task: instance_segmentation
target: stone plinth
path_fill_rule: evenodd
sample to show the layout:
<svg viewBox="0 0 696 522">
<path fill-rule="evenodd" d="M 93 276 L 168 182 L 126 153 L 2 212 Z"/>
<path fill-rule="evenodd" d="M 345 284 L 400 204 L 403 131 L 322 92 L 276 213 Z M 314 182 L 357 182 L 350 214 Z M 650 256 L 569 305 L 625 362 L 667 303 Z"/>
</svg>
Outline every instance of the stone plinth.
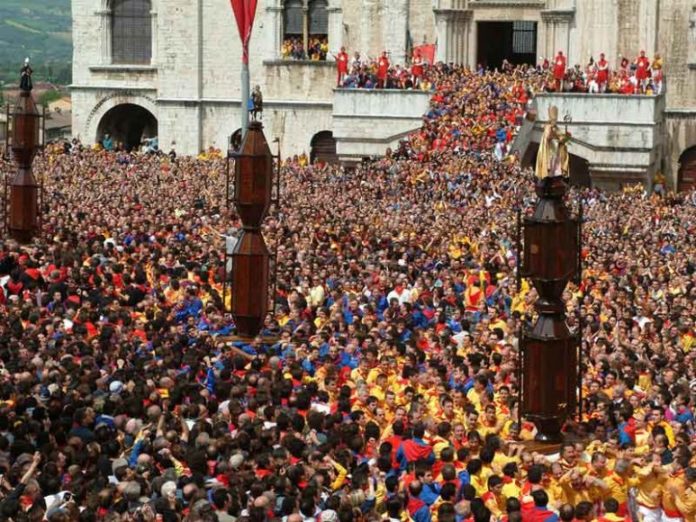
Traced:
<svg viewBox="0 0 696 522">
<path fill-rule="evenodd" d="M 537 96 L 534 101 L 537 117 L 535 122 L 526 120 L 519 134 L 521 142 L 526 135 L 530 143 L 516 143 L 512 145 L 523 157 L 527 148 L 538 143 L 548 119 L 548 109 L 555 104 L 559 110 L 559 124 L 573 135 L 568 152 L 587 160 L 593 185 L 616 190 L 627 184 L 640 182 L 648 187 L 656 171 L 663 168 L 662 162 L 665 143 L 665 96 L 640 96 L 561 93 L 545 93 Z"/>
</svg>

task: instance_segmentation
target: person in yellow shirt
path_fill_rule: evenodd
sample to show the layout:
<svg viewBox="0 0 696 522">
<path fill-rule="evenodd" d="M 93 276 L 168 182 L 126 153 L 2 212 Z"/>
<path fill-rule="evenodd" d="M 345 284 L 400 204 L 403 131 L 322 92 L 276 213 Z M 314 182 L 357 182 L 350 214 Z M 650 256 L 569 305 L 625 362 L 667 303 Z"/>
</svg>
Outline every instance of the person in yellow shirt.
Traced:
<svg viewBox="0 0 696 522">
<path fill-rule="evenodd" d="M 479 433 L 485 438 L 488 434 L 492 434 L 496 435 L 501 432 L 504 425 L 505 419 L 496 415 L 496 407 L 494 403 L 490 403 L 485 406 L 483 418 L 480 424 Z"/>
<path fill-rule="evenodd" d="M 682 520 L 683 516 L 677 505 L 676 498 L 685 496 L 685 491 L 687 486 L 686 482 L 685 471 L 688 467 L 689 463 L 689 459 L 687 455 L 680 455 L 674 462 L 672 466 L 672 471 L 667 478 L 665 486 L 663 489 L 661 508 L 663 513 L 662 520 L 666 522 L 677 522 Z"/>
<path fill-rule="evenodd" d="M 481 412 L 481 396 L 486 392 L 486 388 L 488 384 L 488 380 L 486 376 L 482 375 L 478 375 L 474 381 L 474 386 L 468 391 L 466 396 L 469 402 L 475 407 L 476 411 Z"/>
<path fill-rule="evenodd" d="M 440 400 L 440 409 L 435 413 L 435 417 L 440 421 L 449 423 L 452 425 L 463 422 L 462 412 L 456 412 L 454 406 L 454 402 L 452 398 L 446 395 Z"/>
<path fill-rule="evenodd" d="M 492 515 L 499 520 L 506 511 L 506 497 L 502 494 L 503 486 L 503 479 L 497 475 L 493 475 L 488 478 L 487 482 L 488 490 L 482 497 L 485 506 L 491 511 Z"/>
<path fill-rule="evenodd" d="M 506 498 L 520 498 L 522 494 L 519 480 L 520 478 L 519 466 L 514 462 L 509 462 L 503 466 L 503 480 L 502 495 Z"/>
<path fill-rule="evenodd" d="M 648 429 L 651 433 L 656 426 L 661 426 L 664 430 L 666 435 L 669 442 L 669 446 L 673 447 L 675 443 L 675 438 L 674 431 L 670 424 L 664 419 L 664 410 L 660 407 L 656 407 L 651 410 L 650 417 L 650 421 L 648 424 Z"/>
<path fill-rule="evenodd" d="M 679 491 L 677 485 L 673 485 L 669 484 L 667 487 L 673 488 L 675 495 L 675 502 L 679 512 L 683 515 L 685 522 L 694 522 L 696 519 L 696 468 L 690 467 L 685 470 L 685 487 L 683 492 Z"/>
<path fill-rule="evenodd" d="M 588 483 L 590 490 L 590 494 L 591 500 L 595 503 L 602 502 L 611 496 L 614 492 L 610 484 L 614 485 L 616 482 L 614 478 L 615 473 L 607 467 L 608 459 L 604 453 L 597 451 L 592 454 L 591 461 L 591 466 L 588 472 Z"/>
<path fill-rule="evenodd" d="M 487 490 L 487 478 L 483 476 L 483 466 L 480 459 L 476 458 L 477 459 L 471 459 L 467 464 L 467 472 L 469 473 L 470 483 L 476 492 L 476 496 L 481 497 Z"/>
<path fill-rule="evenodd" d="M 554 499 L 557 503 L 564 504 L 570 504 L 575 506 L 581 502 L 585 501 L 592 502 L 590 491 L 590 487 L 594 480 L 591 476 L 584 477 L 580 470 L 573 468 L 565 473 L 559 480 L 560 490 L 560 498 Z"/>
<path fill-rule="evenodd" d="M 374 384 L 369 384 L 370 390 L 370 394 L 377 398 L 380 403 L 385 403 L 386 394 L 388 387 L 387 376 L 381 373 Z"/>
<path fill-rule="evenodd" d="M 467 433 L 474 432 L 474 431 L 479 432 L 481 426 L 479 422 L 479 415 L 477 411 L 472 408 L 466 412 L 465 418 L 465 422 L 464 422 Z"/>
<path fill-rule="evenodd" d="M 662 515 L 661 505 L 662 489 L 665 476 L 665 472 L 662 468 L 661 463 L 661 456 L 658 454 L 651 454 L 649 462 L 646 456 L 642 457 L 635 463 L 634 474 L 631 480 L 631 486 L 636 487 L 636 501 L 638 505 L 638 510 L 643 522 L 660 522 Z"/>
<path fill-rule="evenodd" d="M 440 455 L 443 449 L 453 447 L 448 439 L 449 439 L 451 431 L 451 425 L 447 422 L 442 422 L 437 425 L 437 433 L 430 439 L 430 444 L 433 448 L 433 450 L 436 459 L 440 460 Z"/>
</svg>

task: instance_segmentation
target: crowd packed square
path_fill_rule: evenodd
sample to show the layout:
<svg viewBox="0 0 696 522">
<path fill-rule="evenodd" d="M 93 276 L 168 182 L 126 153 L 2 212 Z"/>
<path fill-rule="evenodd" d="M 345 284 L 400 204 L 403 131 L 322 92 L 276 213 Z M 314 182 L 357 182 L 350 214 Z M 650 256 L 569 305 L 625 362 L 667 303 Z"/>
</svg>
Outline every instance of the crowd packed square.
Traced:
<svg viewBox="0 0 696 522">
<path fill-rule="evenodd" d="M 641 188 L 615 193 L 573 188 L 570 200 L 584 202 L 583 275 L 565 291 L 570 329 L 582 335 L 582 413 L 564 426 L 565 441 L 556 459 L 534 452 L 524 443 L 535 438 L 535 426 L 519 416 L 519 330 L 534 319 L 535 290 L 525 281 L 516 286 L 515 214 L 529 212 L 534 201 L 533 176 L 513 155 L 497 155 L 497 145 L 511 140 L 529 99 L 548 79 L 542 66 L 490 71 L 438 64 L 422 72 L 432 86 L 432 103 L 420 129 L 383 157 L 350 170 L 297 157 L 283 162 L 282 202 L 263 226 L 268 244 L 278 254 L 277 291 L 261 337 L 231 343 L 234 321 L 225 311 L 225 246 L 241 223 L 225 203 L 224 160 L 211 148 L 195 159 L 157 152 L 142 154 L 84 146 L 79 141 L 51 146 L 34 161 L 45 187 L 42 237 L 29 247 L 3 239 L 0 251 L 0 519 L 16 521 L 461 522 L 549 522 L 692 521 L 696 516 L 696 447 L 694 421 L 696 385 L 696 194 L 648 193 Z"/>
</svg>

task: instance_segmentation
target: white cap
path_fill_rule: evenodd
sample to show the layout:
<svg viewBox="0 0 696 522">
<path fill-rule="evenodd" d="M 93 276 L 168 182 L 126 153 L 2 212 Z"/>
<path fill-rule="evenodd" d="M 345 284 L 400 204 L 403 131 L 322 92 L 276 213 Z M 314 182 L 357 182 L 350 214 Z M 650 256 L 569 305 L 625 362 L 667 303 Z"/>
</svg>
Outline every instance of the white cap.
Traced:
<svg viewBox="0 0 696 522">
<path fill-rule="evenodd" d="M 26 57 L 24 62 L 26 66 L 28 63 L 29 65 L 30 60 L 29 57 Z"/>
</svg>

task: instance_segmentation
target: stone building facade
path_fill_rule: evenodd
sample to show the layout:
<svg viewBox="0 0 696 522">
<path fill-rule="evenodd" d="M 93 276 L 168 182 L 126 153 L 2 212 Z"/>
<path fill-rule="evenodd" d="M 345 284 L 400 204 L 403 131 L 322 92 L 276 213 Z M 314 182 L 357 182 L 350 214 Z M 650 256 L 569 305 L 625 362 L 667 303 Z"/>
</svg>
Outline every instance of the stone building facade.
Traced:
<svg viewBox="0 0 696 522">
<path fill-rule="evenodd" d="M 436 42 L 438 59 L 474 66 L 482 62 L 492 65 L 502 57 L 537 61 L 563 50 L 570 64 L 586 62 L 603 51 L 612 65 L 623 55 L 633 60 L 640 50 L 663 55 L 667 80 L 664 116 L 663 170 L 676 185 L 680 159 L 696 142 L 696 0 L 259 0 L 251 43 L 250 66 L 252 86 L 259 85 L 264 95 L 264 124 L 270 137 L 279 137 L 284 155 L 310 151 L 313 138 L 333 130 L 335 69 L 330 56 L 328 61 L 281 60 L 281 47 L 292 25 L 294 34 L 305 41 L 315 35 L 326 36 L 331 54 L 345 46 L 349 54 L 359 50 L 363 56 L 375 56 L 387 49 L 393 63 L 403 63 L 413 45 Z M 72 0 L 74 49 L 73 70 L 73 132 L 87 142 L 95 141 L 112 128 L 133 140 L 140 134 L 158 135 L 161 148 L 168 149 L 173 142 L 180 153 L 196 153 L 210 145 L 225 148 L 230 135 L 239 128 L 241 48 L 229 0 Z"/>
</svg>

